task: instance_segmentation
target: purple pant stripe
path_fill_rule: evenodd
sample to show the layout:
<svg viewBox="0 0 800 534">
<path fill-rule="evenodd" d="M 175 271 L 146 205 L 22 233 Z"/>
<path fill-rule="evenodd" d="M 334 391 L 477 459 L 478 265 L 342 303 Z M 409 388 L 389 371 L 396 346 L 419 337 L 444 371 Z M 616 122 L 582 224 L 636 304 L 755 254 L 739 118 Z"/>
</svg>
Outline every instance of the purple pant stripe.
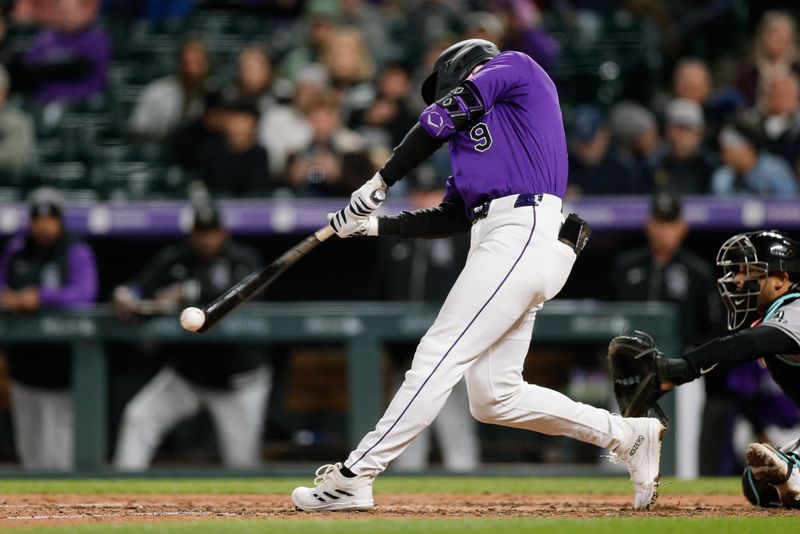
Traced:
<svg viewBox="0 0 800 534">
<path fill-rule="evenodd" d="M 357 465 L 362 459 L 386 438 L 395 427 L 436 371 L 456 345 L 465 334 L 502 287 L 515 268 L 525 252 L 531 240 L 536 227 L 536 211 L 534 206 L 533 213 L 533 224 L 529 235 L 524 247 L 508 272 L 498 286 L 465 328 L 442 357 L 420 386 L 396 420 L 379 439 L 352 464 L 347 469 L 351 469 Z"/>
</svg>

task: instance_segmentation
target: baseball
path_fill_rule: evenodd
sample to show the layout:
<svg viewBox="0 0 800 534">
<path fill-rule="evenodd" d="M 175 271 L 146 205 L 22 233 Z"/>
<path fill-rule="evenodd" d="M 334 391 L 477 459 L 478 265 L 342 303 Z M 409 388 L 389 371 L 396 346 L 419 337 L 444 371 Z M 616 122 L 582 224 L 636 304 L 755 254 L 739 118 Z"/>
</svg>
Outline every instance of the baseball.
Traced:
<svg viewBox="0 0 800 534">
<path fill-rule="evenodd" d="M 190 307 L 183 310 L 180 316 L 180 323 L 185 330 L 194 332 L 200 329 L 205 322 L 205 315 L 201 309 L 194 307 Z"/>
</svg>

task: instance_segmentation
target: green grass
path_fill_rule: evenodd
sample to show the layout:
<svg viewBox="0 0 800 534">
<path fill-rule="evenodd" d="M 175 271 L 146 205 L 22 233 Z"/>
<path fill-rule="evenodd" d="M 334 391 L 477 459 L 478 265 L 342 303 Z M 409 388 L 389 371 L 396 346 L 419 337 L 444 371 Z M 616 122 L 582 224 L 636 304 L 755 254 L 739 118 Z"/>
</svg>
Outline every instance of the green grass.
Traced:
<svg viewBox="0 0 800 534">
<path fill-rule="evenodd" d="M 17 479 L 0 480 L 0 494 L 32 494 L 49 493 L 86 494 L 126 493 L 135 494 L 284 494 L 288 495 L 295 486 L 312 484 L 312 477 L 302 479 L 294 478 L 198 479 L 194 478 L 178 479 Z M 630 481 L 625 477 L 589 478 L 535 477 L 403 477 L 385 476 L 375 482 L 375 494 L 415 493 L 550 493 L 627 494 L 631 492 Z M 701 493 L 736 494 L 740 492 L 739 478 L 706 478 L 694 481 L 687 481 L 667 478 L 662 480 L 661 494 L 697 494 Z"/>
<path fill-rule="evenodd" d="M 130 523 L 16 527 L 6 530 L 9 534 L 42 532 L 49 534 L 149 533 L 164 534 L 239 534 L 262 533 L 319 534 L 427 533 L 490 534 L 541 532 L 558 534 L 589 531 L 593 534 L 649 534 L 693 532 L 773 534 L 800 532 L 800 513 L 789 515 L 784 513 L 774 517 L 700 518 L 649 517 L 645 514 L 622 518 L 563 519 L 527 517 L 518 519 L 508 518 L 376 519 L 368 514 L 358 517 L 325 514 L 288 517 L 284 519 L 180 521 L 157 521 Z M 310 479 L 283 478 L 257 479 L 130 479 L 38 479 L 0 480 L 0 494 L 173 494 L 277 494 L 286 496 L 299 483 L 311 483 Z M 630 482 L 624 477 L 591 478 L 481 477 L 403 477 L 385 476 L 376 483 L 376 494 L 409 493 L 581 493 L 631 494 Z M 666 479 L 662 482 L 663 494 L 740 494 L 739 478 L 710 478 L 693 481 Z"/>
</svg>

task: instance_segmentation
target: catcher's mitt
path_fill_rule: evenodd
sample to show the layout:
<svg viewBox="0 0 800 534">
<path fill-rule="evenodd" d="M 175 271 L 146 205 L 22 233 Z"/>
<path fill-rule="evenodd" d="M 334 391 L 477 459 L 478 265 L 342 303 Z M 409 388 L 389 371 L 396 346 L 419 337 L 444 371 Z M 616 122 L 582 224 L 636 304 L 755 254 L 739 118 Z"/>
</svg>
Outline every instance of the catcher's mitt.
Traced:
<svg viewBox="0 0 800 534">
<path fill-rule="evenodd" d="M 608 349 L 608 358 L 612 376 L 614 393 L 623 417 L 645 417 L 652 408 L 666 427 L 669 423 L 666 415 L 656 401 L 666 393 L 660 390 L 660 380 L 658 374 L 658 361 L 664 357 L 656 346 L 651 336 L 636 330 L 633 334 L 617 336 L 611 340 Z"/>
</svg>

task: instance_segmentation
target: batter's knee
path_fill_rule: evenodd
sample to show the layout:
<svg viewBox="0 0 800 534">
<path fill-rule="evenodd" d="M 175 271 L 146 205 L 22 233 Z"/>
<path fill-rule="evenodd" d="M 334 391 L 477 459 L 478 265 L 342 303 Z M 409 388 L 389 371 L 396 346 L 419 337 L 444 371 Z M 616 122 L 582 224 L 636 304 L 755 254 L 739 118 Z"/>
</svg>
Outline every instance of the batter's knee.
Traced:
<svg viewBox="0 0 800 534">
<path fill-rule="evenodd" d="M 484 423 L 490 423 L 494 421 L 494 411 L 489 403 L 481 403 L 475 402 L 470 399 L 469 407 L 472 417 L 478 421 Z"/>
<path fill-rule="evenodd" d="M 480 422 L 487 423 L 498 423 L 508 418 L 508 413 L 510 404 L 510 400 L 507 398 L 502 399 L 489 396 L 480 396 L 476 398 L 470 394 L 470 412 L 473 417 Z"/>
</svg>

